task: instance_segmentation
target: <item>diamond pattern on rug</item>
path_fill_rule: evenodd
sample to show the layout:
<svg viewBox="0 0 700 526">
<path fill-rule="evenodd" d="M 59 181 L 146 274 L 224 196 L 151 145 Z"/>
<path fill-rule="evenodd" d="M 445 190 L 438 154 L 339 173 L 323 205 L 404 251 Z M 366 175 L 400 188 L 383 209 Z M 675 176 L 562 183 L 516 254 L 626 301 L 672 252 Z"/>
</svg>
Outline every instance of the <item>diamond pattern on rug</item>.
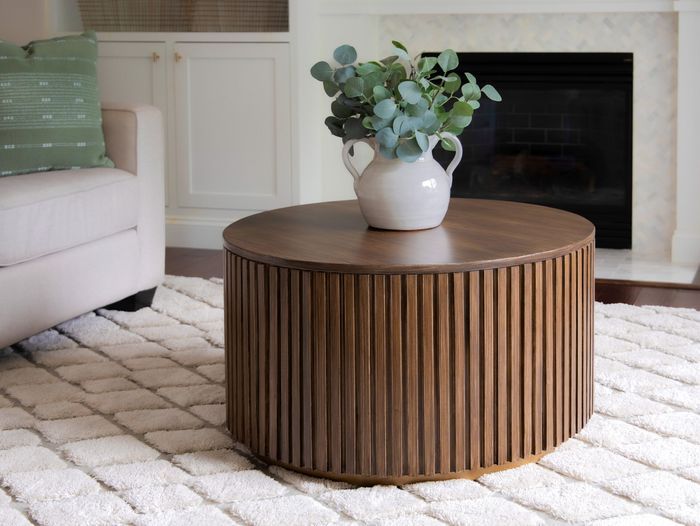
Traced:
<svg viewBox="0 0 700 526">
<path fill-rule="evenodd" d="M 231 439 L 225 428 L 224 352 L 221 343 L 223 295 L 221 281 L 170 277 L 158 291 L 153 308 L 131 313 L 103 310 L 80 317 L 28 339 L 0 353 L 0 523 L 4 525 L 81 526 L 87 525 L 212 526 L 287 524 L 362 524 L 377 526 L 495 525 L 558 525 L 569 522 L 594 526 L 661 526 L 676 524 L 700 526 L 700 391 L 697 374 L 700 361 L 700 312 L 695 310 L 596 304 L 596 414 L 576 439 L 570 439 L 538 463 L 482 476 L 478 481 L 455 480 L 369 488 L 304 475 L 275 466 L 267 466 Z"/>
</svg>

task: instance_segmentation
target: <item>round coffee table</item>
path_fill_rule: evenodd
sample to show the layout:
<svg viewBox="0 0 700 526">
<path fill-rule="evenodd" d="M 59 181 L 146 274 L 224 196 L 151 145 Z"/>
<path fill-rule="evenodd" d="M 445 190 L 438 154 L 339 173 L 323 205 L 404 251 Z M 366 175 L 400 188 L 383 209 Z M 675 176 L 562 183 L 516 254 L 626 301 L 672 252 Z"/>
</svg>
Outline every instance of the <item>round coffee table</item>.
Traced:
<svg viewBox="0 0 700 526">
<path fill-rule="evenodd" d="M 411 232 L 384 231 L 367 228 L 355 200 L 296 206 L 257 214 L 233 223 L 225 231 L 225 329 L 227 396 L 227 424 L 233 436 L 266 461 L 309 474 L 363 484 L 408 482 L 462 477 L 469 478 L 536 460 L 581 429 L 593 412 L 593 381 L 594 227 L 589 221 L 568 212 L 527 204 L 487 200 L 453 199 L 443 224 L 435 229 Z"/>
</svg>

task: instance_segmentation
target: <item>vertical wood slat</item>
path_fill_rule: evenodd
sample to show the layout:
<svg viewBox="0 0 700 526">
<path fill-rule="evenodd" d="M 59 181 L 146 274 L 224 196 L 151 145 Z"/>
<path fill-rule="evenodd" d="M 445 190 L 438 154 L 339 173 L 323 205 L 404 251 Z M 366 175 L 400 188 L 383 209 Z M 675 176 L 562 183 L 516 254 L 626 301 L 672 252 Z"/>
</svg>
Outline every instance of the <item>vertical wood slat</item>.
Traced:
<svg viewBox="0 0 700 526">
<path fill-rule="evenodd" d="M 373 443 L 375 467 L 375 473 L 380 476 L 387 476 L 387 444 L 388 438 L 386 420 L 387 409 L 388 411 L 386 374 L 387 366 L 387 343 L 386 282 L 385 276 L 380 275 L 374 278 L 374 295 L 373 299 L 374 321 L 374 343 L 373 347 L 374 355 L 374 439 Z"/>
<path fill-rule="evenodd" d="M 290 417 L 291 413 L 290 392 L 290 364 L 289 341 L 289 324 L 290 320 L 289 313 L 289 270 L 285 268 L 279 268 L 280 306 L 280 347 L 279 351 L 280 361 L 280 374 L 279 378 L 280 388 L 280 427 L 279 431 L 280 439 L 280 454 L 279 458 L 282 462 L 291 463 L 291 436 Z"/>
<path fill-rule="evenodd" d="M 370 300 L 371 296 L 370 277 L 366 275 L 360 275 L 358 281 L 358 317 L 357 368 L 357 401 L 358 421 L 357 440 L 359 444 L 371 444 L 371 434 L 372 430 L 371 423 L 370 352 L 371 345 L 370 336 Z M 361 473 L 368 472 L 372 469 L 372 447 L 358 447 L 358 469 Z"/>
<path fill-rule="evenodd" d="M 438 274 L 436 290 L 437 297 L 444 300 L 438 302 L 437 315 L 436 358 L 438 399 L 437 403 L 438 415 L 438 430 L 437 445 L 439 453 L 439 461 L 435 468 L 437 472 L 449 472 L 451 468 L 451 455 L 452 451 L 451 438 L 451 405 L 449 393 L 450 389 L 450 369 L 449 356 L 450 337 L 449 339 L 450 321 L 448 312 L 450 305 L 448 300 L 449 296 L 449 276 L 445 274 Z"/>
<path fill-rule="evenodd" d="M 482 357 L 481 372 L 483 391 L 481 423 L 482 447 L 482 466 L 487 467 L 495 464 L 495 406 L 496 402 L 495 391 L 495 339 L 494 316 L 494 271 L 485 269 L 482 273 L 482 288 L 481 307 L 483 312 L 482 325 Z"/>
<path fill-rule="evenodd" d="M 344 310 L 343 323 L 344 343 L 342 357 L 344 373 L 341 379 L 343 383 L 343 391 L 342 398 L 344 402 L 342 410 L 343 414 L 343 424 L 342 435 L 344 443 L 344 471 L 351 473 L 356 472 L 356 390 L 355 357 L 354 350 L 356 345 L 355 338 L 355 303 L 354 284 L 355 280 L 353 275 L 345 274 L 342 277 L 342 289 Z"/>
<path fill-rule="evenodd" d="M 521 279 L 522 267 L 510 267 L 510 285 L 511 289 L 510 300 L 510 345 L 509 349 L 510 357 L 510 374 L 511 378 L 510 393 L 511 421 L 510 425 L 511 435 L 511 461 L 522 458 L 523 454 L 522 436 L 523 432 L 522 419 L 521 362 L 521 316 L 522 304 Z"/>
<path fill-rule="evenodd" d="M 555 443 L 554 400 L 555 377 L 554 354 L 554 283 L 553 264 L 552 260 L 546 260 L 544 264 L 545 309 L 544 316 L 545 344 L 545 362 L 544 366 L 545 372 L 545 421 L 544 444 L 543 449 L 548 450 L 553 448 Z"/>
<path fill-rule="evenodd" d="M 468 469 L 468 449 L 469 423 L 467 401 L 467 357 L 465 295 L 465 276 L 461 273 L 454 273 L 452 282 L 453 312 L 454 328 L 453 326 L 454 366 L 452 371 L 454 390 L 454 447 L 455 463 L 451 470 L 460 471 Z"/>
<path fill-rule="evenodd" d="M 402 343 L 402 275 L 391 275 L 389 279 L 390 291 L 389 319 L 390 323 L 389 357 L 390 389 L 391 403 L 389 407 L 390 433 L 391 438 L 389 450 L 390 454 L 389 473 L 395 476 L 400 475 L 403 471 L 403 452 L 404 448 L 403 423 L 403 406 Z"/>
<path fill-rule="evenodd" d="M 423 417 L 422 421 L 423 455 L 424 461 L 422 469 L 424 473 L 429 474 L 435 473 L 436 444 L 435 411 L 434 365 L 435 361 L 434 350 L 433 275 L 420 275 L 421 291 L 421 307 L 419 317 L 419 323 L 421 323 L 421 338 L 422 346 L 421 351 L 422 361 L 421 365 L 422 377 L 422 395 Z"/>
<path fill-rule="evenodd" d="M 329 388 L 329 406 L 328 410 L 330 423 L 330 438 L 329 443 L 330 471 L 337 473 L 343 472 L 343 440 L 342 417 L 343 413 L 342 398 L 342 378 L 343 374 L 342 351 L 341 317 L 329 315 L 328 320 L 329 345 L 328 349 L 329 357 L 329 363 L 328 372 L 329 380 L 327 384 Z M 328 276 L 329 286 L 329 313 L 341 312 L 341 278 L 339 274 L 333 273 Z"/>
<path fill-rule="evenodd" d="M 508 331 L 508 282 L 509 276 L 507 268 L 499 268 L 497 272 L 497 341 L 496 362 L 495 366 L 497 375 L 496 382 L 496 397 L 497 413 L 495 435 L 497 442 L 497 463 L 502 464 L 508 461 L 508 455 L 510 436 L 508 425 L 509 400 L 508 395 L 508 369 L 509 365 L 507 357 Z"/>
<path fill-rule="evenodd" d="M 268 417 L 269 445 L 267 455 L 271 458 L 277 458 L 278 454 L 279 406 L 278 383 L 280 357 L 279 352 L 280 348 L 279 339 L 279 316 L 278 277 L 278 269 L 275 267 L 269 267 L 268 271 L 269 293 L 269 327 L 270 331 L 269 352 L 269 359 L 270 361 L 268 379 L 268 390 L 269 406 Z"/>
<path fill-rule="evenodd" d="M 301 440 L 302 444 L 302 465 L 309 469 L 313 467 L 313 395 L 312 391 L 313 387 L 314 365 L 312 357 L 313 353 L 313 337 L 311 332 L 312 324 L 312 305 L 311 272 L 301 272 L 301 339 L 302 343 L 301 352 L 301 386 L 302 400 L 301 404 L 302 418 Z"/>
<path fill-rule="evenodd" d="M 225 330 L 227 390 L 227 423 L 235 438 L 271 460 L 324 472 L 390 477 L 431 475 L 472 470 L 514 461 L 551 449 L 582 427 L 592 413 L 593 291 L 593 247 L 587 246 L 559 258 L 502 269 L 431 275 L 352 275 L 304 271 L 274 267 L 226 254 Z"/>
<path fill-rule="evenodd" d="M 543 274 L 543 266 L 542 262 L 535 262 L 534 267 L 534 342 L 533 347 L 534 353 L 532 377 L 533 392 L 533 453 L 536 454 L 543 452 L 543 424 L 544 420 L 543 407 L 544 389 L 545 383 L 543 369 L 543 351 L 544 329 L 543 317 L 544 303 Z"/>
<path fill-rule="evenodd" d="M 291 430 L 291 463 L 302 466 L 302 412 L 301 357 L 301 312 L 303 308 L 301 303 L 302 299 L 300 293 L 301 271 L 291 269 L 290 274 L 290 313 L 290 370 Z"/>
<path fill-rule="evenodd" d="M 554 294 L 555 299 L 554 312 L 554 317 L 555 333 L 554 337 L 555 369 L 555 424 L 556 428 L 555 433 L 555 442 L 560 443 L 564 440 L 563 429 L 564 416 L 563 405 L 563 377 L 564 373 L 563 364 L 563 296 L 562 287 L 563 265 L 562 258 L 555 259 L 554 278 L 555 287 Z"/>
<path fill-rule="evenodd" d="M 257 296 L 257 319 L 256 330 L 258 334 L 257 389 L 258 417 L 257 425 L 258 447 L 265 455 L 269 454 L 267 444 L 268 415 L 269 403 L 267 395 L 268 353 L 269 338 L 268 321 L 269 306 L 267 302 L 269 297 L 266 278 L 266 265 L 256 264 Z"/>
<path fill-rule="evenodd" d="M 526 264 L 523 268 L 522 335 L 522 391 L 523 429 L 522 433 L 523 443 L 523 456 L 534 454 L 533 441 L 533 389 L 532 385 L 533 355 L 533 293 L 534 285 L 532 264 Z"/>
<path fill-rule="evenodd" d="M 412 474 L 420 474 L 419 428 L 420 412 L 419 407 L 420 403 L 419 396 L 419 377 L 421 373 L 418 354 L 419 347 L 418 334 L 418 326 L 419 322 L 418 313 L 418 281 L 416 275 L 407 275 L 405 279 L 405 299 L 406 309 L 404 326 L 405 330 L 406 376 L 406 435 L 407 449 L 406 453 L 407 465 L 407 473 Z"/>
<path fill-rule="evenodd" d="M 481 301 L 480 288 L 480 275 L 479 271 L 469 272 L 469 329 L 470 333 L 469 342 L 469 409 L 470 431 L 469 442 L 470 446 L 469 451 L 470 459 L 469 468 L 473 470 L 481 466 L 481 430 L 480 405 L 481 401 L 480 372 L 481 339 L 480 334 L 480 305 Z"/>
<path fill-rule="evenodd" d="M 313 445 L 314 451 L 313 468 L 328 472 L 328 432 L 327 417 L 328 403 L 327 346 L 327 310 L 326 291 L 327 275 L 322 273 L 313 273 L 313 350 L 314 372 L 312 379 L 314 384 L 313 395 Z"/>
</svg>

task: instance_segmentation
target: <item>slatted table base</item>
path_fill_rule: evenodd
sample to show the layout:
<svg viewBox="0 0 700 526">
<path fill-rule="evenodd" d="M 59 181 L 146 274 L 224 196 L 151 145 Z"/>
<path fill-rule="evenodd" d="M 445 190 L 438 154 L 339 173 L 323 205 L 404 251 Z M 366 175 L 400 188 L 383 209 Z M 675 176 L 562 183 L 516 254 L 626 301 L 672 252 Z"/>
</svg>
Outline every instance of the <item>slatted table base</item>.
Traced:
<svg viewBox="0 0 700 526">
<path fill-rule="evenodd" d="M 593 346 L 593 247 L 591 243 L 560 257 L 502 268 L 435 274 L 356 274 L 300 270 L 253 261 L 225 251 L 227 423 L 233 437 L 265 460 L 307 473 L 360 484 L 399 483 L 460 477 L 471 478 L 538 459 L 581 429 L 593 412 L 592 350 Z"/>
</svg>

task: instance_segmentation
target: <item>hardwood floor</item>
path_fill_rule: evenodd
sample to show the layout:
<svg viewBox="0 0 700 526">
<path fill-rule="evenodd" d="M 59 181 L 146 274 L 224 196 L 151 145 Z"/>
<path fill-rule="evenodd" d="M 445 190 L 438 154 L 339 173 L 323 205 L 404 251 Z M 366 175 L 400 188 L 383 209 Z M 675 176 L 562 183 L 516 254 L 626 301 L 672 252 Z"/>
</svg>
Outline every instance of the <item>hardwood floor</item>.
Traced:
<svg viewBox="0 0 700 526">
<path fill-rule="evenodd" d="M 612 280 L 596 280 L 596 300 L 606 303 L 625 303 L 635 305 L 657 305 L 700 309 L 700 271 L 694 285 L 632 282 Z M 206 278 L 213 277 L 223 277 L 223 256 L 221 250 L 208 250 L 168 247 L 166 251 L 166 273 L 174 275 L 189 276 Z"/>
</svg>

